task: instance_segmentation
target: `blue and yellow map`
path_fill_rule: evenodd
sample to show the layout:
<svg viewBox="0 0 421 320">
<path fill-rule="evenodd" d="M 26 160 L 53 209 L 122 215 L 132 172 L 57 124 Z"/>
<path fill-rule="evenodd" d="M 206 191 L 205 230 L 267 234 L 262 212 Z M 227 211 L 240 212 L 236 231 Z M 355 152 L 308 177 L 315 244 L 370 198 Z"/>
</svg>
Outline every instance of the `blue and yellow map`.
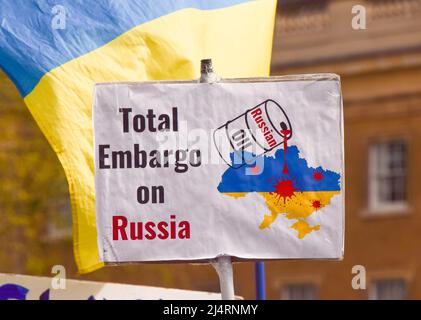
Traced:
<svg viewBox="0 0 421 320">
<path fill-rule="evenodd" d="M 278 214 L 284 214 L 286 218 L 297 221 L 290 227 L 298 231 L 298 238 L 303 239 L 309 232 L 320 230 L 320 225 L 311 226 L 307 219 L 312 214 L 330 204 L 332 198 L 340 193 L 340 174 L 319 167 L 315 168 L 309 167 L 306 160 L 299 157 L 299 149 L 295 146 L 288 146 L 287 152 L 279 148 L 273 156 L 262 155 L 263 159 L 260 163 L 262 168 L 256 165 L 245 165 L 239 168 L 230 167 L 223 173 L 221 181 L 218 187 L 218 191 L 228 196 L 240 198 L 249 193 L 255 192 L 263 198 L 271 214 L 265 215 L 259 229 L 265 229 L 275 222 Z M 234 153 L 231 153 L 231 161 L 234 162 Z M 252 171 L 256 174 L 247 174 Z"/>
</svg>

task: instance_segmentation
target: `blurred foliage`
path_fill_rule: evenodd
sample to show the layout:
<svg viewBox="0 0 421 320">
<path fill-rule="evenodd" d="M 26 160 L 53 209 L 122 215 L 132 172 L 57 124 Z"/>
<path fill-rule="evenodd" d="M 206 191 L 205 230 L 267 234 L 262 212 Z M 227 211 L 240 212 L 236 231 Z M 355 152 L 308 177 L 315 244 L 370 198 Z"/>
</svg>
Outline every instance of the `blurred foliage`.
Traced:
<svg viewBox="0 0 421 320">
<path fill-rule="evenodd" d="M 17 95 L 14 88 L 9 88 L 10 84 L 0 75 L 1 84 L 0 89 L 0 185 L 0 272 L 7 272 L 37 274 L 49 274 L 51 267 L 51 255 L 47 254 L 45 250 L 46 242 L 56 241 L 71 237 L 71 227 L 70 208 L 67 183 L 63 171 L 55 154 L 44 137 L 27 109 Z"/>
</svg>

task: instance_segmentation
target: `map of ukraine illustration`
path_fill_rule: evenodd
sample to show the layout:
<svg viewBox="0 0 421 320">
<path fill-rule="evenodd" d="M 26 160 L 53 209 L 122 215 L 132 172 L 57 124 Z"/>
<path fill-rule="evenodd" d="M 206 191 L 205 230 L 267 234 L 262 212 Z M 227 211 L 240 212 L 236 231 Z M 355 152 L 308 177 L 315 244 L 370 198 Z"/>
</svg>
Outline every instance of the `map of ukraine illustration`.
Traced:
<svg viewBox="0 0 421 320">
<path fill-rule="evenodd" d="M 263 198 L 271 214 L 265 215 L 259 229 L 264 229 L 273 224 L 279 214 L 284 214 L 287 219 L 295 220 L 291 227 L 298 232 L 298 238 L 302 240 L 309 232 L 320 230 L 320 225 L 311 226 L 307 219 L 310 215 L 330 204 L 332 197 L 340 193 L 340 174 L 319 167 L 315 168 L 308 167 L 307 161 L 299 156 L 299 149 L 295 146 L 288 146 L 286 153 L 283 149 L 278 149 L 274 156 L 263 155 L 263 170 L 254 164 L 250 166 L 246 165 L 237 169 L 230 167 L 223 173 L 221 181 L 218 187 L 218 191 L 228 196 L 240 198 L 250 193 L 255 192 Z M 234 161 L 234 153 L 231 153 L 231 161 Z"/>
</svg>

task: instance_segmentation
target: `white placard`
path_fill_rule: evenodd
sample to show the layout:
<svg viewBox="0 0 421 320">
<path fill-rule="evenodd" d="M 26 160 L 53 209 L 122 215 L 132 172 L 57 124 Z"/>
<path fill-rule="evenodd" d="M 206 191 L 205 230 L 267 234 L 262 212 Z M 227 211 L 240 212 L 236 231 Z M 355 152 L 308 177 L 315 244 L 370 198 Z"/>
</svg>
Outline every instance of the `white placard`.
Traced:
<svg viewBox="0 0 421 320">
<path fill-rule="evenodd" d="M 165 300 L 169 299 L 180 300 L 219 300 L 222 296 L 218 293 L 214 293 L 199 291 L 173 289 L 145 286 L 110 283 L 66 279 L 59 276 L 55 276 L 50 278 L 33 276 L 10 274 L 0 274 L 0 300 L 138 300 L 142 299 L 153 300 Z M 240 296 L 235 298 L 242 299 Z"/>
<path fill-rule="evenodd" d="M 99 251 L 102 260 L 106 262 L 163 261 L 196 261 L 227 255 L 242 259 L 263 259 L 342 258 L 344 237 L 344 178 L 342 102 L 339 77 L 329 74 L 241 81 L 228 80 L 213 84 L 190 82 L 120 83 L 98 84 L 95 89 L 94 116 L 95 185 Z"/>
</svg>

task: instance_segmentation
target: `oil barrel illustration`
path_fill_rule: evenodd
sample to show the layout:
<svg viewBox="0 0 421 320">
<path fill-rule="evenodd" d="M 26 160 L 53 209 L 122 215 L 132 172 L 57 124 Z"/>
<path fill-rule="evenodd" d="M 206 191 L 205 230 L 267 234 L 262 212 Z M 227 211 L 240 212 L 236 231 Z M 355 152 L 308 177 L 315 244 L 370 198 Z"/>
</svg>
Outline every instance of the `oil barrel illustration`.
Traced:
<svg viewBox="0 0 421 320">
<path fill-rule="evenodd" d="M 274 149 L 283 143 L 286 148 L 286 141 L 292 137 L 292 129 L 291 124 L 287 115 L 283 108 L 274 100 L 268 99 L 259 104 L 233 119 L 228 121 L 223 125 L 215 130 L 213 136 L 215 145 L 222 159 L 230 166 L 237 169 L 247 164 L 254 163 L 256 158 Z"/>
</svg>

